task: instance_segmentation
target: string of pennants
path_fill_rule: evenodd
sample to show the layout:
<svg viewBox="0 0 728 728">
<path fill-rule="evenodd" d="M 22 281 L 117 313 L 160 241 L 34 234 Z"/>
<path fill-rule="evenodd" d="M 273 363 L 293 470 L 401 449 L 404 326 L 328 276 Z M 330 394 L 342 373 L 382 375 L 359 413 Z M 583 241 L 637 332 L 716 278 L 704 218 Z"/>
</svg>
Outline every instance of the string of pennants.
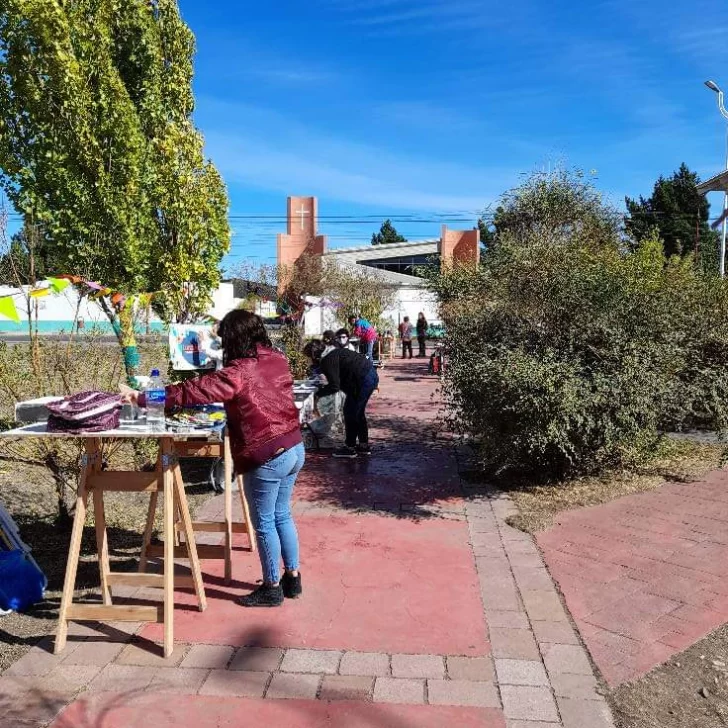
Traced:
<svg viewBox="0 0 728 728">
<path fill-rule="evenodd" d="M 117 310 L 122 310 L 127 304 L 137 300 L 142 307 L 148 307 L 156 293 L 147 293 L 128 295 L 93 281 L 88 281 L 79 276 L 65 274 L 47 278 L 48 285 L 31 289 L 26 294 L 21 291 L 0 295 L 0 315 L 5 317 L 17 323 L 21 321 L 14 298 L 18 296 L 28 296 L 34 300 L 54 294 L 61 294 L 71 285 L 85 288 L 87 297 L 94 301 L 106 297 Z M 339 309 L 343 307 L 341 303 L 322 298 L 319 302 L 315 303 L 304 301 L 295 306 L 291 301 L 279 299 L 276 303 L 279 310 L 286 314 L 292 314 L 294 318 L 299 318 L 304 312 L 316 307 Z M 265 297 L 261 297 L 265 300 L 272 300 Z"/>
<path fill-rule="evenodd" d="M 118 310 L 122 310 L 126 304 L 136 300 L 143 306 L 148 306 L 155 293 L 147 293 L 132 295 L 126 295 L 120 292 L 92 281 L 87 281 L 79 276 L 65 274 L 47 278 L 48 285 L 31 289 L 27 294 L 21 291 L 0 295 L 0 315 L 5 317 L 17 323 L 21 321 L 14 298 L 21 296 L 28 296 L 33 299 L 41 298 L 53 294 L 63 293 L 69 286 L 73 285 L 84 288 L 88 297 L 93 300 L 97 300 L 103 297 L 108 297 L 112 305 Z"/>
</svg>

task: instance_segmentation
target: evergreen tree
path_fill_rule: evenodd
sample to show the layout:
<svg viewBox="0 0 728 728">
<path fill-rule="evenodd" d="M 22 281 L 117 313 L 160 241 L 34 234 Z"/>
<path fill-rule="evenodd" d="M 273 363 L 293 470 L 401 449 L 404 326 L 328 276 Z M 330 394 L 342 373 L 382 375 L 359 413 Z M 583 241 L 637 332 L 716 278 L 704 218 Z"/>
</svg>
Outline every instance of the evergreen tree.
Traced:
<svg viewBox="0 0 728 728">
<path fill-rule="evenodd" d="M 379 233 L 372 234 L 371 245 L 379 245 L 404 242 L 408 242 L 404 236 L 400 235 L 389 219 L 382 224 Z"/>
<path fill-rule="evenodd" d="M 635 243 L 639 244 L 657 230 L 667 256 L 684 256 L 699 250 L 702 263 L 715 257 L 717 235 L 709 226 L 709 204 L 705 196 L 696 190 L 700 178 L 683 163 L 670 178 L 660 177 L 655 184 L 650 198 L 625 199 L 628 213 L 625 217 L 625 229 Z"/>
</svg>

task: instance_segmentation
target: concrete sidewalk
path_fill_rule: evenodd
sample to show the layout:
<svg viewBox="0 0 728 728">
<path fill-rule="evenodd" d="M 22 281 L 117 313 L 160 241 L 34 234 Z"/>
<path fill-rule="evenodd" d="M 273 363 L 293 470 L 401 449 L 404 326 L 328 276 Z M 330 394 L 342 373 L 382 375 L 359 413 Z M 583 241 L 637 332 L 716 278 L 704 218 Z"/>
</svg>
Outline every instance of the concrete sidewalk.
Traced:
<svg viewBox="0 0 728 728">
<path fill-rule="evenodd" d="M 180 592 L 174 627 L 179 646 L 167 661 L 159 657 L 160 626 L 76 625 L 64 654 L 49 655 L 50 641 L 30 651 L 0 677 L 0 726 L 52 725 L 58 728 L 119 728 L 136 725 L 175 726 L 269 725 L 415 728 L 447 726 L 493 728 L 605 728 L 613 724 L 589 662 L 532 539 L 506 525 L 511 501 L 461 482 L 457 452 L 441 426 L 436 380 L 426 375 L 426 363 L 397 361 L 383 371 L 381 389 L 371 406 L 375 450 L 372 458 L 340 462 L 317 454 L 310 457 L 297 485 L 295 507 L 302 545 L 303 598 L 272 610 L 243 610 L 233 599 L 251 588 L 260 577 L 258 558 L 242 549 L 235 552 L 233 585 L 224 586 L 219 562 L 203 562 L 210 607 L 202 615 L 194 610 L 192 595 Z M 200 518 L 219 516 L 223 505 L 218 497 L 208 502 Z M 152 589 L 134 596 L 151 602 L 157 597 Z"/>
</svg>

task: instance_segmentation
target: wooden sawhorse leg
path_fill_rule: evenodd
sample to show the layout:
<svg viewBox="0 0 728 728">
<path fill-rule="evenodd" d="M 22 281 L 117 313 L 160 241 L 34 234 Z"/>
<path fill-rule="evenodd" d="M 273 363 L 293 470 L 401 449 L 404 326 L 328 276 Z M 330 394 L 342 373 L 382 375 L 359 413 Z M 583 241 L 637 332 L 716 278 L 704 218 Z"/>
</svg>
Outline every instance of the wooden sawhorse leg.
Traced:
<svg viewBox="0 0 728 728">
<path fill-rule="evenodd" d="M 197 593 L 200 611 L 207 607 L 194 534 L 184 491 L 176 477 L 177 463 L 171 438 L 161 437 L 160 442 L 160 454 L 156 471 L 152 473 L 100 471 L 100 438 L 87 438 L 79 487 L 55 644 L 55 653 L 60 652 L 66 645 L 69 621 L 139 621 L 160 622 L 164 623 L 164 655 L 169 657 L 174 647 L 174 614 L 175 556 L 187 556 L 192 573 L 192 585 Z M 149 492 L 155 507 L 161 490 L 164 503 L 164 545 L 161 553 L 164 557 L 164 574 L 130 573 L 115 573 L 110 571 L 103 499 L 103 491 L 118 492 Z M 103 605 L 74 604 L 73 597 L 89 492 L 93 495 L 96 520 L 96 532 L 103 601 Z M 162 587 L 164 600 L 160 606 L 116 605 L 111 604 L 111 587 L 116 584 L 140 587 Z M 183 546 L 175 547 L 176 511 L 181 515 L 180 529 L 186 538 Z M 145 533 L 145 542 L 150 537 L 155 514 L 150 508 Z"/>
<path fill-rule="evenodd" d="M 82 458 L 82 467 L 77 494 L 75 512 L 63 589 L 59 613 L 59 621 L 54 644 L 54 653 L 58 654 L 64 649 L 67 640 L 69 613 L 72 607 L 76 579 L 82 539 L 85 523 L 88 497 L 87 484 L 90 472 L 94 469 L 99 445 L 95 439 L 87 439 L 85 443 L 85 452 Z"/>
<path fill-rule="evenodd" d="M 219 545 L 199 545 L 197 549 L 200 559 L 224 559 L 224 582 L 229 585 L 232 581 L 232 567 L 233 535 L 237 533 L 246 533 L 249 538 L 251 552 L 256 551 L 256 542 L 248 505 L 244 492 L 242 475 L 233 479 L 233 470 L 229 439 L 225 434 L 222 443 L 199 442 L 194 440 L 175 442 L 175 451 L 178 456 L 199 457 L 223 457 L 225 486 L 223 521 L 191 521 L 191 530 L 199 532 L 215 532 L 223 534 L 223 543 Z M 156 494 L 152 494 L 147 517 L 147 524 L 139 569 L 145 571 L 148 556 L 161 555 L 161 546 L 150 546 L 151 536 L 156 514 L 157 503 Z M 237 486 L 242 508 L 242 523 L 233 521 L 233 480 Z M 177 492 L 183 488 L 180 470 L 175 467 L 175 478 L 179 478 Z M 182 525 L 184 514 L 180 512 L 177 527 L 177 532 L 183 532 Z M 183 548 L 175 551 L 178 558 L 186 558 Z M 179 579 L 177 583 L 190 585 L 189 580 Z M 178 504 L 183 502 L 182 498 L 178 498 Z"/>
<path fill-rule="evenodd" d="M 256 552 L 257 548 L 257 543 L 255 533 L 251 519 L 249 505 L 244 492 L 244 483 L 242 474 L 236 477 L 237 484 L 242 510 L 244 531 L 248 534 L 251 552 Z"/>
</svg>

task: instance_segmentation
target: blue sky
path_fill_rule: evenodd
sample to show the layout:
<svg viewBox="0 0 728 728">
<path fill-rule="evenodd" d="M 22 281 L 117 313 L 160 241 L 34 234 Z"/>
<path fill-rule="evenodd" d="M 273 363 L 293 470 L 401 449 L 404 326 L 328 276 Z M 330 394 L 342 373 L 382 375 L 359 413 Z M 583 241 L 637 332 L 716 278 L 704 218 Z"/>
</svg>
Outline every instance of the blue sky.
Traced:
<svg viewBox="0 0 728 728">
<path fill-rule="evenodd" d="M 385 215 L 401 221 L 396 226 L 410 238 L 436 237 L 441 219 L 470 228 L 479 213 L 530 170 L 560 163 L 592 172 L 599 187 L 618 205 L 628 195 L 648 194 L 658 174 L 669 174 L 684 161 L 706 178 L 723 164 L 725 124 L 717 112 L 715 96 L 702 85 L 708 77 L 728 86 L 728 7 L 723 0 L 579 0 L 519 0 L 335 0 L 259 2 L 181 0 L 182 13 L 198 37 L 196 120 L 206 136 L 208 152 L 221 169 L 229 185 L 234 229 L 233 259 L 271 260 L 275 253 L 275 232 L 282 231 L 286 194 L 318 195 L 322 232 L 331 235 L 331 245 L 365 244 Z M 254 220 L 249 216 L 273 216 L 278 219 Z"/>
<path fill-rule="evenodd" d="M 649 194 L 657 175 L 671 173 L 684 161 L 704 177 L 719 171 L 724 153 L 725 124 L 717 112 L 715 96 L 702 85 L 708 77 L 728 87 L 728 5 L 722 0 L 518 0 L 338 0 L 242 2 L 238 0 L 180 0 L 182 14 L 197 36 L 196 120 L 206 137 L 207 150 L 229 183 L 234 241 L 229 265 L 239 260 L 273 261 L 276 233 L 284 230 L 285 196 L 292 194 L 319 196 L 320 230 L 330 236 L 330 245 L 365 244 L 386 216 L 410 239 L 437 237 L 441 220 L 462 228 L 474 225 L 478 214 L 530 170 L 562 164 L 593 172 L 597 185 L 620 206 L 625 195 Z"/>
</svg>

